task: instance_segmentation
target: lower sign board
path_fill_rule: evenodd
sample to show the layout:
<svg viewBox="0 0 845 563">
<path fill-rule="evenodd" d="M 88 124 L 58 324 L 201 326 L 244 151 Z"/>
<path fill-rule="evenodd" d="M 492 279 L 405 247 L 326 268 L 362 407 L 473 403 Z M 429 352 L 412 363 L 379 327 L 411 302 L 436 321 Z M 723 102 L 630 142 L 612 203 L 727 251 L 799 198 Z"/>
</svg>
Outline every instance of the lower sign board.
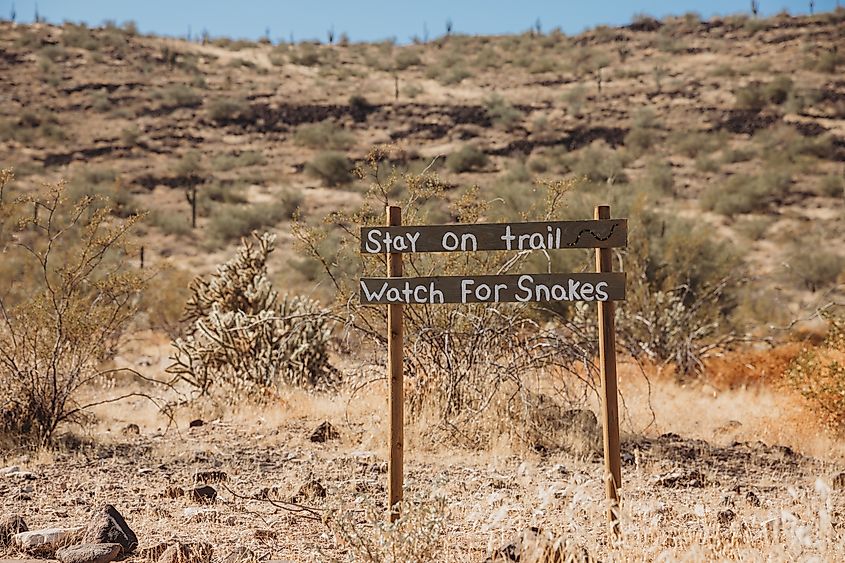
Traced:
<svg viewBox="0 0 845 563">
<path fill-rule="evenodd" d="M 542 302 L 577 301 L 619 301 L 625 299 L 625 273 L 573 273 L 569 274 L 540 274 L 387 278 L 360 278 L 360 299 L 362 304 L 434 304 L 457 303 Z"/>
</svg>

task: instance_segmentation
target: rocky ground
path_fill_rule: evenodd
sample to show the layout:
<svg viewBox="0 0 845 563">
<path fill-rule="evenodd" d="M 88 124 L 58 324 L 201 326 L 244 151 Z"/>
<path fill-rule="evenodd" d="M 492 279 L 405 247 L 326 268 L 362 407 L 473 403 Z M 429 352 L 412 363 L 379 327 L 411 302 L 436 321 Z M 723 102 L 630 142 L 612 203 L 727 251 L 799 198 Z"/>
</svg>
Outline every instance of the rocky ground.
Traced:
<svg viewBox="0 0 845 563">
<path fill-rule="evenodd" d="M 197 561 L 284 560 L 295 561 L 368 560 L 348 542 L 349 530 L 373 534 L 372 510 L 381 517 L 385 498 L 386 466 L 376 397 L 367 408 L 345 406 L 340 398 L 302 399 L 305 416 L 271 410 L 218 416 L 215 420 L 185 419 L 168 428 L 165 419 L 125 424 L 141 406 L 123 411 L 86 439 L 66 439 L 61 450 L 7 459 L 16 465 L 2 470 L 0 493 L 5 518 L 20 517 L 29 529 L 60 528 L 76 531 L 69 542 L 92 542 L 92 530 L 100 530 L 105 505 L 112 505 L 126 520 L 126 537 L 138 536 L 135 548 L 112 535 L 97 535 L 122 545 L 128 559 L 173 562 L 179 549 L 192 550 Z M 845 511 L 845 474 L 836 454 L 811 458 L 789 447 L 746 440 L 738 420 L 717 429 L 710 440 L 649 432 L 630 435 L 623 440 L 623 545 L 608 546 L 604 518 L 603 468 L 595 417 L 569 413 L 583 422 L 571 427 L 569 444 L 579 444 L 578 450 L 554 448 L 543 452 L 516 452 L 507 448 L 476 452 L 448 446 L 415 445 L 413 439 L 426 429 L 412 426 L 406 470 L 406 495 L 419 508 L 436 507 L 443 526 L 434 543 L 434 561 L 512 561 L 531 537 L 561 539 L 569 552 L 607 560 L 750 559 L 795 560 L 817 556 L 830 561 L 840 558 Z M 67 562 L 94 559 L 73 559 L 68 552 L 23 548 L 19 538 L 0 550 L 0 557 L 55 557 Z M 437 522 L 423 518 L 411 524 L 418 531 Z M 661 415 L 660 427 L 673 427 Z"/>
</svg>

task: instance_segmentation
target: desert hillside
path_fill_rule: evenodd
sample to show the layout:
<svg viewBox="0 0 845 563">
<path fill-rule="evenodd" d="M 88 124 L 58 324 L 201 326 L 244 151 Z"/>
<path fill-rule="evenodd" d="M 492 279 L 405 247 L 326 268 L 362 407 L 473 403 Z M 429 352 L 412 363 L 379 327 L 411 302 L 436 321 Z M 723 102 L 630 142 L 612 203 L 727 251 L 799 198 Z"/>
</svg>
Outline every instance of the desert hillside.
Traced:
<svg viewBox="0 0 845 563">
<path fill-rule="evenodd" d="M 585 177 L 571 214 L 590 213 L 592 203 L 642 199 L 642 205 L 707 226 L 707 236 L 731 242 L 785 318 L 799 314 L 813 301 L 811 292 L 834 285 L 842 264 L 845 146 L 845 62 L 841 47 L 845 28 L 842 11 L 810 17 L 781 16 L 762 20 L 739 16 L 703 21 L 692 15 L 661 21 L 643 17 L 623 29 L 602 27 L 571 37 L 556 32 L 498 37 L 443 36 L 428 43 L 399 46 L 392 43 L 276 44 L 218 39 L 195 42 L 137 35 L 131 25 L 101 27 L 0 24 L 4 81 L 0 109 L 0 162 L 15 169 L 19 190 L 46 180 L 66 179 L 74 191 L 115 196 L 124 211 L 150 210 L 144 240 L 148 262 L 164 260 L 206 272 L 253 228 L 271 228 L 286 239 L 288 218 L 299 205 L 306 222 L 357 204 L 363 186 L 347 172 L 374 144 L 393 143 L 402 151 L 400 167 L 418 172 L 438 156 L 433 168 L 456 193 L 477 184 L 483 197 L 504 196 L 514 216 L 528 208 L 533 177 Z M 192 229 L 188 196 L 197 187 L 197 229 Z M 820 249 L 810 257 L 801 250 L 809 246 Z M 287 260 L 286 246 L 276 260 Z"/>
</svg>

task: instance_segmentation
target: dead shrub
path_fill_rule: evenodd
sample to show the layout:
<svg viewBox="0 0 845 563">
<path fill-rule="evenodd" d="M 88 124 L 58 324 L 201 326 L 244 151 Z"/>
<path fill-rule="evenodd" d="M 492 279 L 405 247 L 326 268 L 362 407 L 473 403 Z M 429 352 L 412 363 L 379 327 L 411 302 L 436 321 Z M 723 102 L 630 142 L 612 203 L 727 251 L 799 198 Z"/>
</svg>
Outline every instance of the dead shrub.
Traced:
<svg viewBox="0 0 845 563">
<path fill-rule="evenodd" d="M 828 426 L 837 431 L 845 430 L 845 316 L 841 310 L 827 310 L 822 314 L 829 324 L 829 332 L 822 345 L 804 348 L 786 372 L 786 381 L 806 399 L 817 416 Z"/>
<path fill-rule="evenodd" d="M 749 386 L 778 386 L 782 384 L 784 375 L 801 351 L 802 347 L 799 343 L 787 343 L 768 349 L 747 349 L 731 351 L 708 359 L 705 363 L 705 373 L 708 381 L 722 389 L 734 389 Z"/>
<path fill-rule="evenodd" d="M 0 244 L 4 257 L 0 273 L 4 288 L 0 296 L 0 384 L 4 390 L 0 405 L 0 432 L 19 442 L 47 445 L 62 423 L 81 421 L 90 405 L 79 401 L 79 393 L 84 386 L 123 373 L 134 373 L 130 368 L 108 367 L 107 361 L 113 358 L 124 330 L 135 314 L 138 296 L 145 280 L 126 266 L 129 236 L 139 217 L 131 216 L 124 220 L 115 219 L 108 206 L 94 204 L 95 198 L 87 195 L 77 200 L 68 199 L 63 182 L 45 188 L 36 194 L 9 202 L 0 197 Z M 111 402 L 137 394 L 127 393 L 93 403 Z M 11 180 L 11 175 L 3 173 L 3 184 Z"/>
<path fill-rule="evenodd" d="M 406 308 L 405 332 L 408 415 L 413 419 L 435 420 L 431 437 L 445 435 L 471 447 L 487 444 L 501 434 L 531 447 L 542 430 L 534 427 L 531 414 L 539 403 L 536 377 L 542 369 L 556 367 L 560 372 L 546 398 L 561 404 L 581 400 L 568 391 L 573 380 L 592 382 L 597 372 L 593 363 L 597 344 L 592 334 L 560 315 L 552 324 L 538 319 L 543 315 L 528 304 L 489 303 L 466 305 L 421 304 Z M 383 351 L 385 343 L 386 308 L 359 305 L 357 278 L 363 275 L 383 276 L 386 267 L 382 255 L 360 255 L 359 227 L 380 225 L 384 206 L 401 195 L 406 224 L 426 224 L 432 202 L 443 201 L 444 185 L 435 174 L 400 174 L 389 166 L 390 148 L 376 147 L 358 172 L 361 178 L 372 182 L 362 207 L 352 212 L 331 214 L 324 223 L 336 229 L 295 224 L 294 231 L 304 254 L 321 267 L 325 280 L 335 289 L 335 312 L 345 323 L 350 346 L 361 348 L 366 342 Z M 527 263 L 527 252 L 515 257 L 505 252 L 408 254 L 406 269 L 415 275 L 457 275 L 471 272 L 514 273 Z M 546 183 L 536 209 L 524 211 L 546 217 L 556 216 L 573 181 Z M 491 211 L 472 189 L 451 206 L 451 216 L 463 223 L 473 223 Z M 323 244 L 331 235 L 335 237 L 332 245 Z"/>
</svg>

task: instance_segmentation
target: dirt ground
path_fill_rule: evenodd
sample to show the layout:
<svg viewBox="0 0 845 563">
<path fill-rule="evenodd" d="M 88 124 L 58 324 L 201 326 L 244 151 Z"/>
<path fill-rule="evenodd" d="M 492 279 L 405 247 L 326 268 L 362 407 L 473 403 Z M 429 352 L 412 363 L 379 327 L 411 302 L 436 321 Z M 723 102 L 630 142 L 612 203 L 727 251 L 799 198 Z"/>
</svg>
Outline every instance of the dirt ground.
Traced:
<svg viewBox="0 0 845 563">
<path fill-rule="evenodd" d="M 845 511 L 842 446 L 813 425 L 795 399 L 761 389 L 720 392 L 702 385 L 684 386 L 657 376 L 648 384 L 631 370 L 623 379 L 623 543 L 609 547 L 604 517 L 603 461 L 589 433 L 572 438 L 591 443 L 586 450 L 527 451 L 504 444 L 484 450 L 469 450 L 425 439 L 431 428 L 420 422 L 407 427 L 406 498 L 424 506 L 442 498 L 445 527 L 435 550 L 437 561 L 479 562 L 531 526 L 605 561 L 752 560 L 843 560 L 842 533 Z M 231 410 L 223 408 L 180 411 L 172 425 L 144 400 L 101 409 L 97 426 L 57 450 L 2 458 L 3 465 L 17 465 L 33 475 L 0 479 L 3 512 L 22 514 L 31 528 L 82 525 L 90 511 L 104 502 L 115 504 L 138 535 L 140 546 L 133 559 L 163 541 L 201 541 L 213 545 L 215 562 L 241 547 L 261 558 L 300 561 L 345 560 L 354 553 L 322 519 L 332 510 L 346 523 L 364 531 L 371 529 L 364 509 L 383 510 L 386 484 L 386 390 L 377 384 L 354 397 L 291 392 L 271 406 Z M 223 471 L 228 480 L 210 479 L 218 495 L 213 503 L 201 503 L 179 493 L 194 489 L 197 473 Z M 310 435 L 325 420 L 340 433 L 336 439 L 312 443 Z M 1 556 L 22 556 L 9 548 Z M 189 427 L 197 417 L 205 424 Z"/>
</svg>

